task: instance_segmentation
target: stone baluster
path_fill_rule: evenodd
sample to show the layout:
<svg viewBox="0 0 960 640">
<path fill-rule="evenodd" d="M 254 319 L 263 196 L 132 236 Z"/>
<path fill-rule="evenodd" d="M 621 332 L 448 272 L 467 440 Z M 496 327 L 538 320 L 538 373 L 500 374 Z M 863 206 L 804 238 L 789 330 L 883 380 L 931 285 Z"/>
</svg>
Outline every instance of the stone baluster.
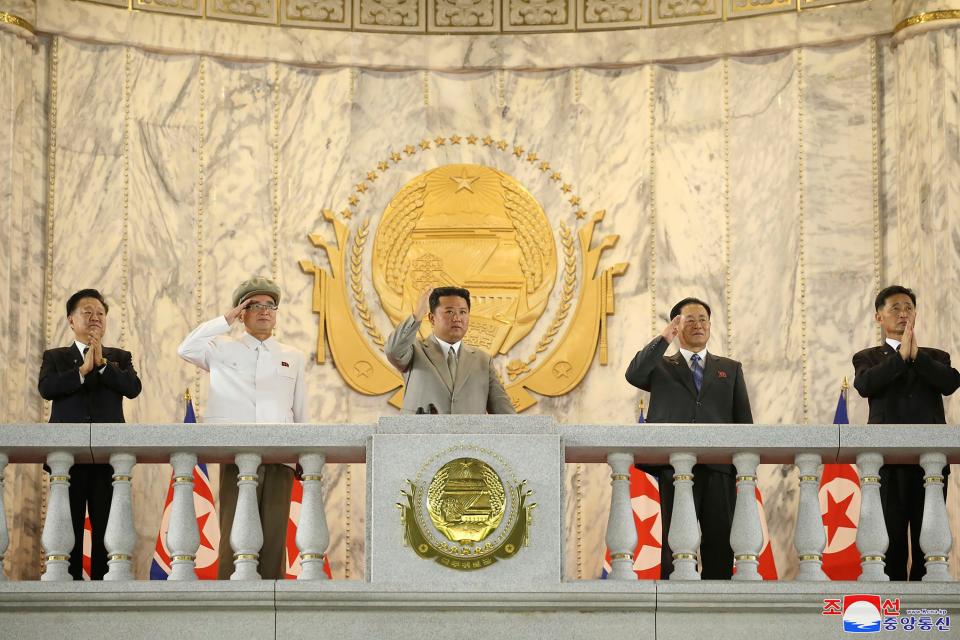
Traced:
<svg viewBox="0 0 960 640">
<path fill-rule="evenodd" d="M 3 565 L 3 560 L 9 544 L 9 536 L 6 519 L 4 499 L 4 472 L 8 462 L 8 457 L 5 453 L 0 453 L 0 582 L 7 580 Z"/>
<path fill-rule="evenodd" d="M 612 488 L 610 509 L 606 534 L 606 543 L 611 555 L 611 572 L 607 578 L 617 580 L 637 580 L 633 567 L 634 554 L 638 539 L 630 496 L 630 471 L 634 464 L 634 455 L 629 453 L 609 453 L 606 460 L 611 468 L 611 480 Z"/>
<path fill-rule="evenodd" d="M 47 464 L 51 471 L 46 516 L 41 541 L 46 554 L 46 569 L 41 577 L 41 581 L 67 581 L 72 580 L 69 570 L 69 559 L 75 540 L 71 518 L 71 513 L 68 489 L 70 479 L 69 472 L 74 460 L 73 454 L 55 451 L 47 455 Z"/>
<path fill-rule="evenodd" d="M 324 580 L 328 577 L 324 572 L 324 553 L 329 543 L 329 532 L 325 515 L 325 510 L 322 493 L 322 473 L 326 457 L 321 453 L 302 454 L 299 459 L 302 469 L 303 497 L 299 525 L 297 529 L 296 541 L 299 551 L 301 566 L 300 580 Z"/>
<path fill-rule="evenodd" d="M 734 555 L 736 571 L 732 579 L 739 581 L 757 581 L 763 579 L 758 571 L 759 557 L 763 544 L 763 532 L 756 497 L 757 467 L 759 463 L 759 457 L 756 453 L 740 452 L 733 455 L 733 462 L 737 471 L 737 494 L 730 536 L 730 542 Z"/>
<path fill-rule="evenodd" d="M 194 469 L 197 463 L 197 455 L 185 452 L 172 453 L 170 458 L 173 469 L 173 492 L 167 536 L 167 546 L 170 552 L 171 562 L 171 572 L 168 579 L 188 581 L 197 580 L 195 569 L 195 561 L 200 542 L 200 538 L 194 502 Z"/>
<path fill-rule="evenodd" d="M 883 463 L 883 456 L 875 451 L 857 454 L 857 464 L 861 480 L 861 509 L 856 541 L 861 557 L 862 572 L 857 581 L 889 581 L 889 577 L 884 573 L 886 551 L 889 543 L 880 495 L 880 483 L 879 470 Z"/>
<path fill-rule="evenodd" d="M 800 490 L 798 511 L 794 543 L 800 563 L 796 581 L 825 581 L 830 580 L 822 569 L 822 555 L 826 544 L 826 540 L 818 494 L 819 494 L 821 455 L 812 453 L 800 453 L 795 456 L 795 461 L 800 473 Z"/>
<path fill-rule="evenodd" d="M 925 495 L 921 531 L 919 540 L 925 560 L 926 572 L 922 580 L 934 582 L 949 582 L 953 580 L 948 567 L 949 554 L 952 544 L 952 538 L 945 505 L 943 489 L 944 483 L 943 469 L 946 464 L 946 456 L 942 453 L 931 452 L 920 455 L 920 464 L 924 470 Z M 916 554 L 913 562 L 920 561 Z"/>
<path fill-rule="evenodd" d="M 132 557 L 136 540 L 131 499 L 132 468 L 136 461 L 136 456 L 126 453 L 115 453 L 110 455 L 110 463 L 113 468 L 113 487 L 110 513 L 105 533 L 105 544 L 108 555 L 108 570 L 103 579 L 108 581 L 119 580 L 133 580 Z"/>
<path fill-rule="evenodd" d="M 696 456 L 689 453 L 675 453 L 670 455 L 670 463 L 674 469 L 674 485 L 675 489 L 674 502 L 669 530 L 668 541 L 673 553 L 674 569 L 670 576 L 670 580 L 701 580 L 697 569 L 697 551 L 700 545 L 701 533 L 700 525 L 697 519 L 693 494 L 693 476 L 692 469 L 696 462 Z"/>
<path fill-rule="evenodd" d="M 231 576 L 230 580 L 257 580 L 261 577 L 258 571 L 259 552 L 263 544 L 263 535 L 257 499 L 258 471 L 262 456 L 254 453 L 238 453 L 235 458 L 238 469 L 238 495 L 235 515 L 230 536 L 230 543 L 234 553 L 234 572 Z"/>
</svg>

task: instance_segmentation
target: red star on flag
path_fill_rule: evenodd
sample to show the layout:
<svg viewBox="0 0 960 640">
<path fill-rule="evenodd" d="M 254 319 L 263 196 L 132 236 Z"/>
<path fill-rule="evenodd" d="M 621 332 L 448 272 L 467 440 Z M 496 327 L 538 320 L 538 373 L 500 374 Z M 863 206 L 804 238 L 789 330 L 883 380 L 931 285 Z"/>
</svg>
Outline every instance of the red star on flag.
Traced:
<svg viewBox="0 0 960 640">
<path fill-rule="evenodd" d="M 637 556 L 642 547 L 647 546 L 658 548 L 662 548 L 661 543 L 657 541 L 653 533 L 653 528 L 659 516 L 659 512 L 654 514 L 644 519 L 640 519 L 635 514 L 634 518 L 636 525 L 638 540 L 638 544 L 636 548 Z"/>
<path fill-rule="evenodd" d="M 856 524 L 851 521 L 847 515 L 847 510 L 853 497 L 852 493 L 845 498 L 837 502 L 829 491 L 827 491 L 827 509 L 823 516 L 823 524 L 826 526 L 828 534 L 828 544 L 832 541 L 834 536 L 839 528 L 856 528 Z"/>
<path fill-rule="evenodd" d="M 200 536 L 200 545 L 213 550 L 214 548 L 212 544 L 206 536 L 204 532 L 207 520 L 208 520 L 212 512 L 208 512 L 196 518 Z"/>
</svg>

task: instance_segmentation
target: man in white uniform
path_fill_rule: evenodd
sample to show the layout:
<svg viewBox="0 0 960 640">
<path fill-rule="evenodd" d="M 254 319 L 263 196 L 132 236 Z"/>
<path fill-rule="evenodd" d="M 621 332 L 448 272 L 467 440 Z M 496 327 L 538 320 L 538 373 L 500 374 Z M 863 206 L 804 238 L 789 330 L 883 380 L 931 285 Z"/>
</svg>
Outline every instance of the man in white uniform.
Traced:
<svg viewBox="0 0 960 640">
<path fill-rule="evenodd" d="M 210 394 L 204 417 L 206 423 L 277 423 L 304 422 L 306 395 L 304 378 L 305 358 L 301 352 L 272 338 L 281 294 L 279 286 L 267 278 L 255 277 L 240 284 L 233 294 L 234 308 L 225 314 L 203 323 L 188 335 L 178 348 L 178 354 L 185 360 L 210 373 Z M 257 494 L 264 539 L 259 559 L 259 572 L 264 579 L 284 578 L 284 559 L 285 534 L 289 513 L 289 502 L 294 476 L 293 469 L 283 464 L 260 465 Z M 236 508 L 238 467 L 232 464 L 222 466 L 220 485 L 220 517 L 221 539 L 218 575 L 219 579 L 227 579 L 234 573 L 233 556 L 228 540 Z M 239 318 L 246 329 L 241 338 L 228 335 L 233 324 Z"/>
</svg>

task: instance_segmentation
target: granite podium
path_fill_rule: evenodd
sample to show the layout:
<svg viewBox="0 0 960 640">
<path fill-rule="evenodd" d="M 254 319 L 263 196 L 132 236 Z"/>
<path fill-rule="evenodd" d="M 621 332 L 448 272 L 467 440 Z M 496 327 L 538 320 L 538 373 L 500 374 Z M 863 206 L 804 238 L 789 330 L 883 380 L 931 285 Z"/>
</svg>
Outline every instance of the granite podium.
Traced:
<svg viewBox="0 0 960 640">
<path fill-rule="evenodd" d="M 410 587 L 427 585 L 447 591 L 493 591 L 504 586 L 533 589 L 560 585 L 562 578 L 563 447 L 553 419 L 545 416 L 477 416 L 440 416 L 435 422 L 420 416 L 382 418 L 368 448 L 367 561 L 369 581 L 376 586 Z"/>
</svg>

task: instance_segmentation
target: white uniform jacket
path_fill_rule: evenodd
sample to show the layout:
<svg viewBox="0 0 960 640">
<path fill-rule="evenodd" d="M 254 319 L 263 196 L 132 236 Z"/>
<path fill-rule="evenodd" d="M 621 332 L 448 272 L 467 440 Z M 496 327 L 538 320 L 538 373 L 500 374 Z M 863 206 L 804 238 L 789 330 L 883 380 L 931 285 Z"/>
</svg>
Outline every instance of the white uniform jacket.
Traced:
<svg viewBox="0 0 960 640">
<path fill-rule="evenodd" d="M 178 348 L 178 354 L 185 360 L 210 373 L 210 395 L 204 416 L 204 422 L 211 423 L 237 422 L 274 423 L 305 422 L 306 393 L 304 376 L 305 356 L 299 351 L 281 343 L 272 337 L 262 342 L 245 332 L 239 339 L 229 335 L 230 327 L 222 315 L 200 325 L 185 338 Z"/>
</svg>

